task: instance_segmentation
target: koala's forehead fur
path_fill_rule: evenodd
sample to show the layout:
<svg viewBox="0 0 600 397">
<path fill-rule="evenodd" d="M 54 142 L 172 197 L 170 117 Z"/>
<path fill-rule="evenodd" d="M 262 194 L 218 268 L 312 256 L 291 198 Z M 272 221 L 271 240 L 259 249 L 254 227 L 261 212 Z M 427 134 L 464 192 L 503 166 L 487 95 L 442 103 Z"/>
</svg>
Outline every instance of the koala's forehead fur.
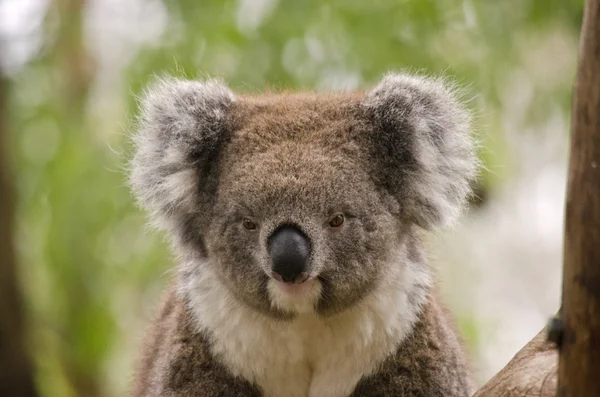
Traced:
<svg viewBox="0 0 600 397">
<path fill-rule="evenodd" d="M 357 200 L 377 200 L 376 189 L 368 174 L 369 160 L 360 139 L 369 128 L 359 114 L 361 110 L 357 99 L 344 95 L 279 95 L 269 97 L 249 98 L 233 105 L 230 130 L 234 131 L 227 146 L 221 153 L 222 168 L 219 174 L 221 185 L 220 193 L 229 193 L 228 199 L 217 200 L 225 204 L 237 201 L 248 211 L 256 212 L 255 216 L 274 215 L 291 218 L 307 211 L 323 217 L 338 211 L 359 211 L 360 207 L 348 208 Z"/>
</svg>

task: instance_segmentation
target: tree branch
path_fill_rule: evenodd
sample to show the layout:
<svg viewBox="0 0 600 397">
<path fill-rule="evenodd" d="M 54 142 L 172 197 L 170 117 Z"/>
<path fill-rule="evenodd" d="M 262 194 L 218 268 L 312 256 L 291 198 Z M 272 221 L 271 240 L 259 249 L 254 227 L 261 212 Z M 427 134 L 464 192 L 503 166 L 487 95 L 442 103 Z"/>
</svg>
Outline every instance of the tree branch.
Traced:
<svg viewBox="0 0 600 397">
<path fill-rule="evenodd" d="M 506 366 L 476 393 L 474 397 L 555 397 L 557 384 L 558 351 L 553 343 L 546 341 L 545 330 L 538 333 Z"/>
</svg>

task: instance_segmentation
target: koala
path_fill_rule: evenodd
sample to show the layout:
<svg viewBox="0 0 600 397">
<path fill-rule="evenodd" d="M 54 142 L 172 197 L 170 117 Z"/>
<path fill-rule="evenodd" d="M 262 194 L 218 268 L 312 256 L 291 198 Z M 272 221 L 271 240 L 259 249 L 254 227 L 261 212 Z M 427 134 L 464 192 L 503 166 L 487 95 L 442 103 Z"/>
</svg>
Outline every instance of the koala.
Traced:
<svg viewBox="0 0 600 397">
<path fill-rule="evenodd" d="M 144 344 L 133 385 L 133 397 L 205 397 L 230 396 L 301 397 L 394 396 L 417 397 L 466 397 L 473 392 L 468 360 L 451 318 L 440 301 L 436 280 L 428 264 L 423 241 L 426 232 L 451 225 L 463 210 L 478 168 L 470 114 L 460 102 L 457 89 L 445 79 L 393 72 L 368 92 L 324 93 L 272 93 L 260 95 L 236 95 L 219 80 L 189 81 L 163 77 L 149 86 L 141 102 L 141 115 L 135 131 L 130 181 L 141 206 L 148 212 L 153 223 L 168 234 L 178 261 L 174 279 Z"/>
</svg>

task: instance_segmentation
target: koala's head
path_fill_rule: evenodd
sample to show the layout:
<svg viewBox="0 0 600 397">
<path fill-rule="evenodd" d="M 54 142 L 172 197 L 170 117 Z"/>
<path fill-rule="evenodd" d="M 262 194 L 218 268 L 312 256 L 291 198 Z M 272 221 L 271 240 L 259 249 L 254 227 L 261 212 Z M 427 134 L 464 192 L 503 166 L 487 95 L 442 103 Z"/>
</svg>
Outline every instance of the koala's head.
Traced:
<svg viewBox="0 0 600 397">
<path fill-rule="evenodd" d="M 136 153 L 132 163 L 131 183 L 142 205 L 150 211 L 154 220 L 174 237 L 175 245 L 183 252 L 199 259 L 194 266 L 208 267 L 240 301 L 268 315 L 283 316 L 309 310 L 325 315 L 340 312 L 366 297 L 394 267 L 404 266 L 398 255 L 416 230 L 449 225 L 460 213 L 477 168 L 474 147 L 469 131 L 469 114 L 458 102 L 455 92 L 441 80 L 397 74 L 387 76 L 369 93 L 321 94 L 283 94 L 252 97 L 236 95 L 218 81 L 162 80 L 146 91 L 139 130 L 135 137 Z"/>
</svg>

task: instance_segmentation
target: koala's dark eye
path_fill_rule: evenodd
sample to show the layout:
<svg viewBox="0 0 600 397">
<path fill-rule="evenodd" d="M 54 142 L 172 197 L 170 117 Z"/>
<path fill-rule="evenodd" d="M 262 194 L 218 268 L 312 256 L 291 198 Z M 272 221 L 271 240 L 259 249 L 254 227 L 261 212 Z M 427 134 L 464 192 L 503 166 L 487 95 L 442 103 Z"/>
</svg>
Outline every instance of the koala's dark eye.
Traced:
<svg viewBox="0 0 600 397">
<path fill-rule="evenodd" d="M 247 230 L 255 230 L 256 228 L 256 223 L 255 223 L 251 220 L 247 218 L 244 218 L 242 222 L 243 227 Z"/>
<path fill-rule="evenodd" d="M 344 215 L 340 214 L 336 214 L 331 218 L 329 222 L 329 226 L 335 228 L 342 226 L 345 220 Z"/>
</svg>

